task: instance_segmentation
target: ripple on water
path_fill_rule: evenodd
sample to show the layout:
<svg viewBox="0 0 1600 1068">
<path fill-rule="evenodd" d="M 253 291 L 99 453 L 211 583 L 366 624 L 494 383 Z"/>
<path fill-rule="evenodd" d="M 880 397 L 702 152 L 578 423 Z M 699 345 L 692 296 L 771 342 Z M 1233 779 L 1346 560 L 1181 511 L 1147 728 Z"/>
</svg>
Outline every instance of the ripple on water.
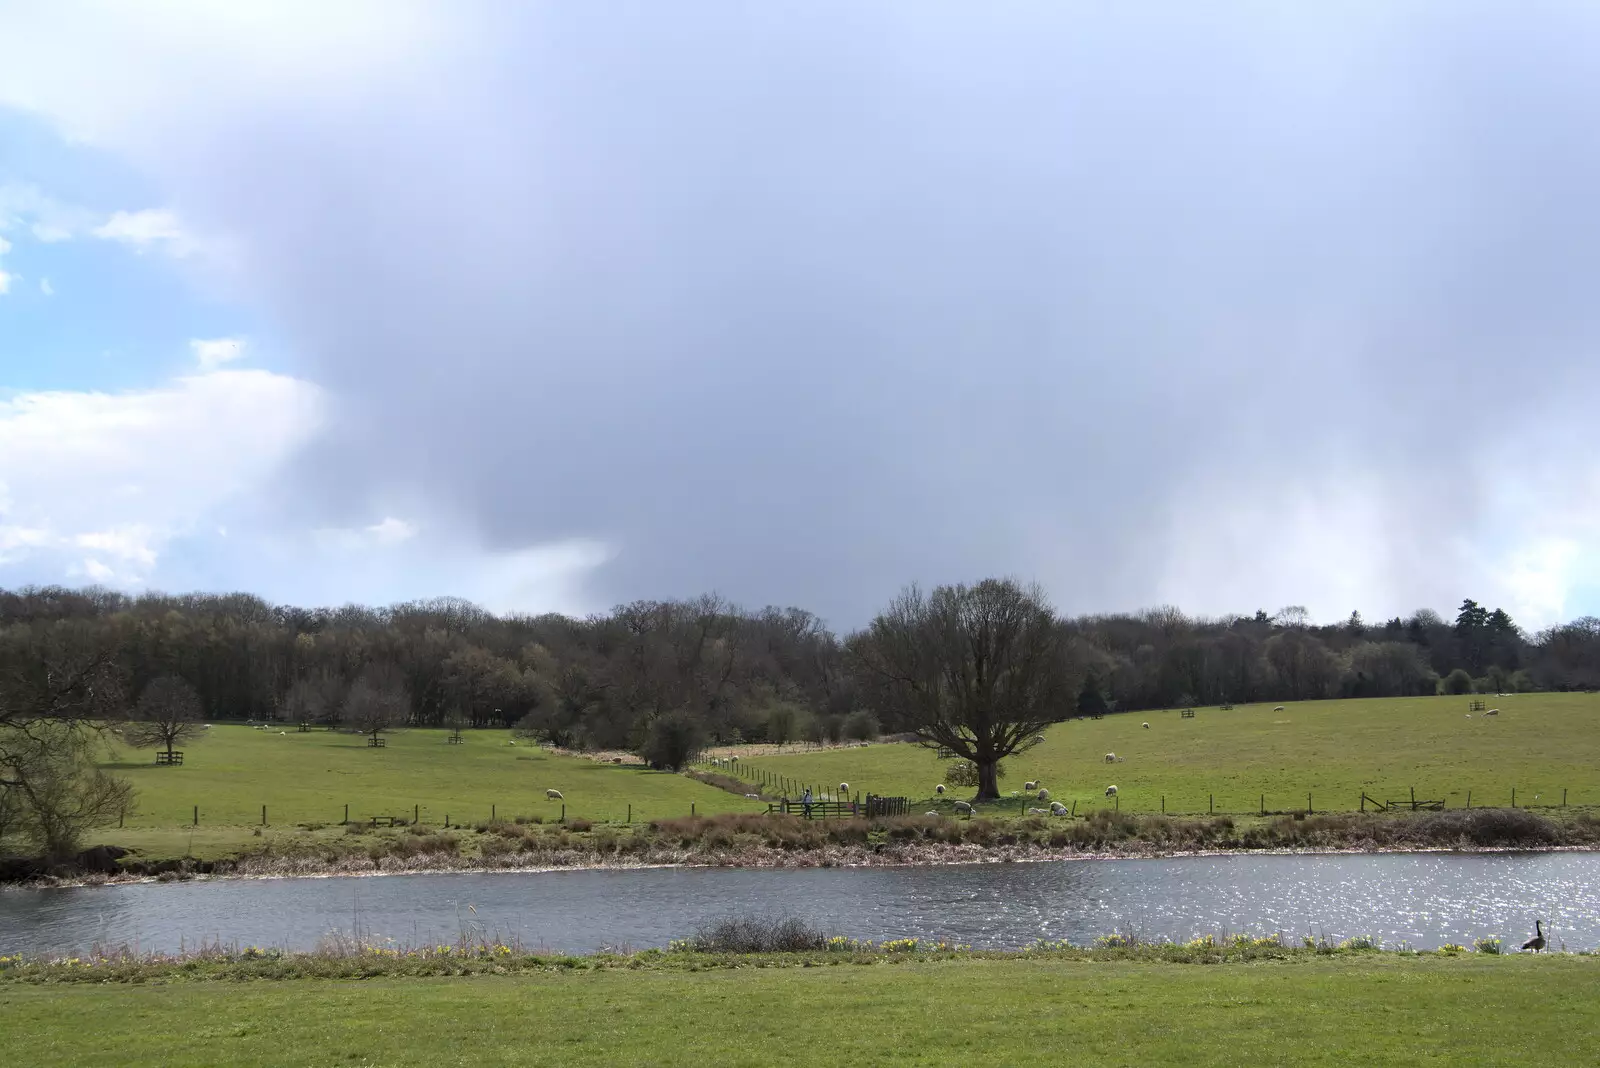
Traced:
<svg viewBox="0 0 1600 1068">
<path fill-rule="evenodd" d="M 307 949 L 332 930 L 392 937 L 401 943 L 453 940 L 470 920 L 486 934 L 555 950 L 586 952 L 605 946 L 660 946 L 716 916 L 741 912 L 797 915 L 828 930 L 858 938 L 920 937 L 1011 949 L 1041 938 L 1085 943 L 1117 929 L 1149 938 L 1185 939 L 1201 933 L 1316 935 L 1338 940 L 1361 934 L 1424 948 L 1497 936 L 1514 945 L 1532 933 L 1535 916 L 1544 920 L 1553 945 L 1588 949 L 1600 945 L 1600 852 L 1500 854 L 1237 855 L 1143 860 L 784 871 L 697 869 L 410 875 L 371 879 L 237 880 L 0 892 L 0 952 L 71 953 L 104 943 L 172 951 L 203 939 Z"/>
</svg>

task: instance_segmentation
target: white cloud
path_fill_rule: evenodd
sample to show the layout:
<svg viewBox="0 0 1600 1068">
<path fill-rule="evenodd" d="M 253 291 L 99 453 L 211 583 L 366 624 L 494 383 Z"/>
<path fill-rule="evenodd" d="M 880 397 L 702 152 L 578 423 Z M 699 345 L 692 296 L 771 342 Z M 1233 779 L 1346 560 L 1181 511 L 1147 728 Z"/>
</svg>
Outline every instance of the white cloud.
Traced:
<svg viewBox="0 0 1600 1068">
<path fill-rule="evenodd" d="M 81 572 L 92 581 L 98 583 L 112 583 L 118 578 L 113 570 L 96 559 L 86 558 L 80 566 Z"/>
<path fill-rule="evenodd" d="M 55 295 L 55 289 L 48 278 L 41 278 L 39 285 L 40 292 L 44 296 L 49 297 Z"/>
<path fill-rule="evenodd" d="M 144 209 L 136 211 L 117 211 L 104 223 L 91 231 L 95 237 L 127 244 L 141 251 L 152 248 L 159 248 L 176 257 L 184 257 L 196 250 L 197 243 L 181 224 L 175 213 L 167 209 Z"/>
<path fill-rule="evenodd" d="M 0 267 L 0 296 L 9 292 L 11 282 L 16 276 L 10 274 Z M 4 238 L 0 236 L 0 256 L 5 255 L 13 246 Z"/>
<path fill-rule="evenodd" d="M 201 371 L 206 372 L 214 370 L 227 363 L 241 358 L 244 353 L 244 341 L 236 338 L 223 338 L 210 340 L 194 339 L 188 343 Z"/>
<path fill-rule="evenodd" d="M 313 532 L 314 538 L 323 548 L 349 551 L 398 546 L 414 538 L 418 531 L 417 526 L 409 521 L 389 516 L 374 524 L 358 528 L 323 528 Z"/>
<path fill-rule="evenodd" d="M 28 566 L 30 576 L 77 576 L 129 585 L 142 582 L 159 563 L 167 543 L 194 530 L 214 527 L 216 513 L 264 483 L 287 457 L 313 434 L 323 419 L 321 391 L 310 383 L 261 370 L 223 370 L 180 378 L 158 388 L 112 393 L 62 391 L 23 393 L 0 403 L 0 563 Z"/>
<path fill-rule="evenodd" d="M 95 222 L 95 214 L 79 206 L 66 204 L 44 194 L 35 186 L 10 183 L 0 186 L 0 231 L 27 227 L 35 239 L 44 243 L 63 241 L 89 229 Z"/>
</svg>

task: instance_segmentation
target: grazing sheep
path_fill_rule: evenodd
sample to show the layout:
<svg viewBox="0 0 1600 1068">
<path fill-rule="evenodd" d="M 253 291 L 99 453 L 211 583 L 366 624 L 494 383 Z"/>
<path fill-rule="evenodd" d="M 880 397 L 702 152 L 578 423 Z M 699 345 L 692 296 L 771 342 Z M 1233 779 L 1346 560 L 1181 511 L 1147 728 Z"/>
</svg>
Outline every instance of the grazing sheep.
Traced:
<svg viewBox="0 0 1600 1068">
<path fill-rule="evenodd" d="M 1050 792 L 1045 788 L 1041 788 L 1038 790 L 1037 795 L 1038 799 L 1042 801 L 1050 799 Z"/>
<path fill-rule="evenodd" d="M 1035 781 L 1027 781 L 1024 785 L 1024 791 L 1030 792 L 1038 789 L 1038 783 Z"/>
<path fill-rule="evenodd" d="M 942 784 L 938 784 L 935 788 L 935 792 L 939 795 L 943 795 L 946 791 L 946 787 Z"/>
<path fill-rule="evenodd" d="M 515 747 L 516 743 L 513 739 L 506 744 L 511 747 Z"/>
<path fill-rule="evenodd" d="M 1050 809 L 1051 814 L 1059 816 L 1067 815 L 1069 811 L 1068 807 L 1059 801 L 1051 802 Z"/>
<path fill-rule="evenodd" d="M 1113 752 L 1109 752 L 1105 754 L 1104 759 L 1106 763 L 1111 763 L 1116 762 L 1117 758 Z"/>
<path fill-rule="evenodd" d="M 1150 729 L 1150 726 L 1149 722 L 1143 722 L 1142 725 L 1143 729 Z"/>
<path fill-rule="evenodd" d="M 935 817 L 939 816 L 939 813 L 935 810 L 930 810 L 925 813 L 926 816 Z"/>
<path fill-rule="evenodd" d="M 1033 741 L 1037 744 L 1043 743 L 1045 740 L 1045 736 L 1041 734 L 1034 737 Z"/>
<path fill-rule="evenodd" d="M 846 782 L 841 782 L 839 785 L 839 793 L 842 795 L 848 795 L 850 788 L 849 784 Z"/>
<path fill-rule="evenodd" d="M 1494 716 L 1500 714 L 1500 710 L 1497 708 L 1487 710 L 1482 715 L 1489 716 Z"/>
<path fill-rule="evenodd" d="M 955 811 L 959 813 L 969 815 L 973 814 L 974 810 L 973 806 L 967 802 L 963 801 L 957 801 L 953 803 Z"/>
<path fill-rule="evenodd" d="M 759 794 L 753 793 L 748 793 L 744 795 L 746 799 L 759 799 Z"/>
<path fill-rule="evenodd" d="M 554 800 L 564 800 L 563 794 L 557 789 L 550 788 L 546 790 L 547 799 Z"/>
<path fill-rule="evenodd" d="M 1118 789 L 1116 785 L 1111 785 L 1106 788 L 1105 796 L 1110 797 L 1116 796 L 1118 793 Z"/>
<path fill-rule="evenodd" d="M 1273 712 L 1284 712 L 1286 706 L 1280 705 L 1274 707 Z"/>
<path fill-rule="evenodd" d="M 286 736 L 286 731 L 280 731 L 280 736 Z"/>
</svg>

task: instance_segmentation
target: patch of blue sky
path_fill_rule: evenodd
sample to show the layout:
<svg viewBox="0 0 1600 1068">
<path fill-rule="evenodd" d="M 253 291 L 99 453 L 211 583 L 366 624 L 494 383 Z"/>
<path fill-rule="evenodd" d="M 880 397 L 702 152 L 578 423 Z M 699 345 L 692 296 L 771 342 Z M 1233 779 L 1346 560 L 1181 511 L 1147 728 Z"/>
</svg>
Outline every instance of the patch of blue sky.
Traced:
<svg viewBox="0 0 1600 1068">
<path fill-rule="evenodd" d="M 0 110 L 0 225 L 0 235 L 10 244 L 2 263 L 12 282 L 0 301 L 0 395 L 47 390 L 121 390 L 155 386 L 193 365 L 190 338 L 260 337 L 262 326 L 240 308 L 210 298 L 182 275 L 182 267 L 158 249 L 143 249 L 94 237 L 91 230 L 114 213 L 162 206 L 158 194 L 139 174 L 108 155 L 66 142 L 54 129 L 16 113 Z"/>
</svg>

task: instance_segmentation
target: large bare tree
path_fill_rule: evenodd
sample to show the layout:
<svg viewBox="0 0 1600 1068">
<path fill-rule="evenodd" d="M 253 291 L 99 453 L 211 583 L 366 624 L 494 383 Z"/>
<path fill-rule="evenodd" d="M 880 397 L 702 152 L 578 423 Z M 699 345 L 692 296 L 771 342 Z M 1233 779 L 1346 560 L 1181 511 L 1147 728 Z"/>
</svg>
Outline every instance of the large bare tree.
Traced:
<svg viewBox="0 0 1600 1068">
<path fill-rule="evenodd" d="M 124 687 L 116 662 L 116 645 L 104 634 L 79 624 L 60 622 L 0 627 L 0 838 L 15 833 L 52 860 L 72 855 L 84 832 L 132 809 L 132 786 L 96 767 L 95 752 L 101 729 L 124 712 Z"/>
<path fill-rule="evenodd" d="M 342 718 L 345 727 L 375 738 L 386 732 L 405 726 L 411 714 L 411 700 L 401 671 L 392 665 L 376 664 L 365 669 L 352 684 L 344 699 Z"/>
<path fill-rule="evenodd" d="M 174 675 L 163 675 L 154 679 L 146 685 L 134 707 L 132 717 L 124 726 L 124 742 L 137 748 L 164 748 L 170 761 L 175 746 L 199 739 L 203 734 L 203 710 L 198 693 L 184 678 Z"/>
<path fill-rule="evenodd" d="M 926 747 L 945 747 L 972 762 L 978 773 L 977 801 L 999 798 L 996 768 L 1001 759 L 1031 744 L 1039 730 L 1066 715 L 1076 696 L 1065 650 L 1063 630 L 1039 588 L 991 578 L 974 585 L 940 586 L 927 596 L 915 586 L 906 590 L 851 643 L 851 654 L 863 688 L 880 708 L 912 727 Z"/>
</svg>

